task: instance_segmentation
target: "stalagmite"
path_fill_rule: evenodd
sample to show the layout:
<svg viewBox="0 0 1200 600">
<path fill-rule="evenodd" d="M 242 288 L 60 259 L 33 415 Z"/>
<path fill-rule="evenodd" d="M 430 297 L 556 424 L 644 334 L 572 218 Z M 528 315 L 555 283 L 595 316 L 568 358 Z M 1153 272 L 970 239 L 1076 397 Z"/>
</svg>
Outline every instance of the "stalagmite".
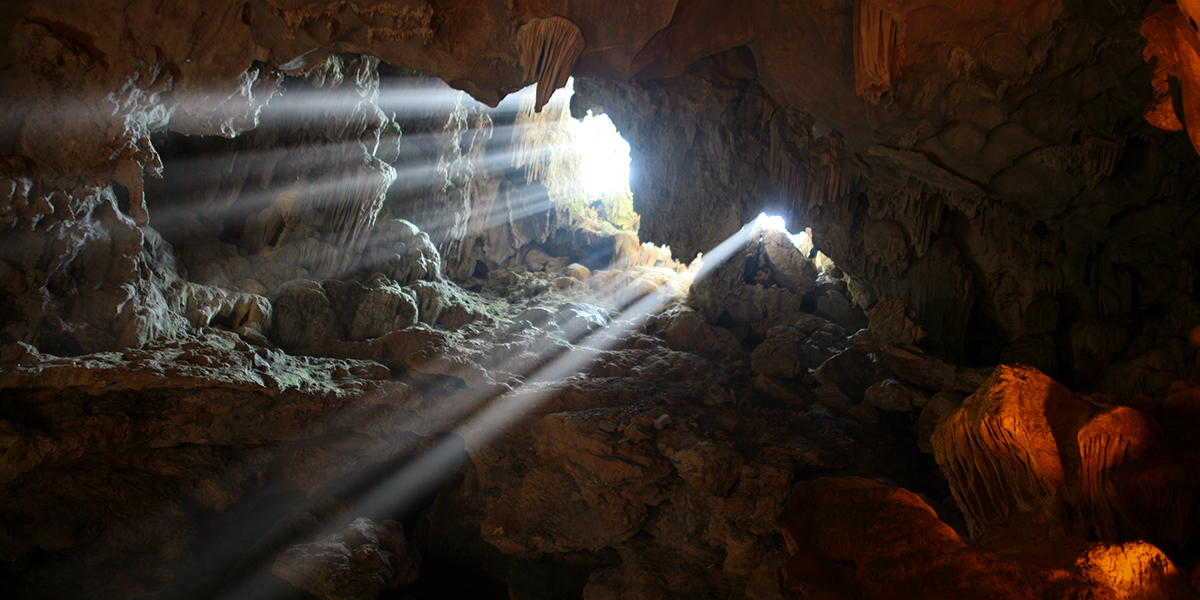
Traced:
<svg viewBox="0 0 1200 600">
<path fill-rule="evenodd" d="M 553 92 L 565 85 L 578 58 L 585 46 L 585 42 L 579 27 L 566 18 L 554 16 L 532 20 L 520 26 L 517 32 L 517 42 L 520 52 L 520 63 L 524 69 L 526 83 L 537 82 L 537 95 L 536 110 L 540 111 L 548 101 Z"/>
<path fill-rule="evenodd" d="M 972 599 L 1196 600 L 1200 430 L 1200 345 L 1200 159 L 1185 136 L 1141 122 L 1154 85 L 1155 124 L 1195 128 L 1195 0 L 1147 21 L 1153 65 L 1143 61 L 1142 18 L 1173 1 L 923 0 L 540 2 L 505 0 L 253 0 L 211 3 L 155 0 L 12 0 L 1 3 L 0 144 L 0 598 L 407 598 Z M 628 145 L 631 170 L 584 157 L 582 136 L 563 135 L 566 115 L 607 114 Z M 595 200 L 571 165 L 585 160 L 631 188 Z M 550 96 L 575 76 L 570 108 Z M 499 99 L 534 82 L 538 88 L 503 106 Z"/>
</svg>

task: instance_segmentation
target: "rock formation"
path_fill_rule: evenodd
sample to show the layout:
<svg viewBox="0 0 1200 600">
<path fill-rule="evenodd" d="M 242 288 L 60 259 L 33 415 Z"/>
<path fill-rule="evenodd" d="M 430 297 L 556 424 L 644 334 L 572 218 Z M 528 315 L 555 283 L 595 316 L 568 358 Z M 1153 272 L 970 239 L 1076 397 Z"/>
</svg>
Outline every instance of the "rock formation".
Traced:
<svg viewBox="0 0 1200 600">
<path fill-rule="evenodd" d="M 1178 412 L 1193 392 L 1184 386 L 1162 401 L 1166 412 L 1149 404 L 1140 408 L 1112 404 L 1112 397 L 1081 398 L 1030 367 L 1001 367 L 959 409 L 942 419 L 932 439 L 935 455 L 948 478 L 973 534 L 979 535 L 991 525 L 1023 512 L 1037 512 L 1047 523 L 1053 536 L 1094 537 L 1107 540 L 1144 539 L 1162 545 L 1188 547 L 1196 531 L 1197 498 L 1200 493 L 1200 467 L 1193 452 L 1180 452 L 1179 431 L 1194 428 L 1194 420 Z M 1166 438 L 1155 414 L 1171 425 L 1175 439 Z"/>
<path fill-rule="evenodd" d="M 971 3 L 930 0 L 559 2 L 320 0 L 228 2 L 13 0 L 0 5 L 0 514 L 0 594 L 7 598 L 826 598 L 975 597 L 1197 598 L 1197 503 L 1200 498 L 1200 252 L 1199 4 L 1192 0 Z M 576 191 L 563 122 L 606 113 L 631 146 L 634 219 L 616 222 Z M 574 76 L 574 97 L 553 96 Z"/>
<path fill-rule="evenodd" d="M 780 573 L 782 598 L 947 598 L 974 597 L 1009 598 L 1197 598 L 1185 574 L 1152 545 L 1142 542 L 1115 544 L 1068 538 L 1048 542 L 1044 521 L 1017 519 L 994 527 L 985 540 L 972 547 L 952 529 L 937 519 L 935 512 L 911 492 L 858 478 L 798 483 L 777 521 L 794 555 Z"/>
</svg>

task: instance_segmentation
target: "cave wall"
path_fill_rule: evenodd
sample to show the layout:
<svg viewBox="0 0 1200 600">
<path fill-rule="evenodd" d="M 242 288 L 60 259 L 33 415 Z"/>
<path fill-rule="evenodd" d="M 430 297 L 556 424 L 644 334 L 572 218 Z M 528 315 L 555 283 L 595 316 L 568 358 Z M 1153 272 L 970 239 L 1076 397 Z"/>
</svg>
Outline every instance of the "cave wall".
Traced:
<svg viewBox="0 0 1200 600">
<path fill-rule="evenodd" d="M 777 81 L 768 78 L 759 48 L 753 44 L 700 60 L 673 78 L 620 81 L 586 79 L 578 86 L 577 113 L 589 108 L 608 111 L 632 145 L 638 166 L 632 178 L 645 236 L 673 240 L 677 253 L 688 256 L 716 245 L 735 220 L 747 221 L 760 211 L 786 215 L 792 227 L 812 229 L 813 243 L 851 276 L 864 309 L 883 297 L 899 297 L 930 335 L 926 347 L 977 364 L 1007 361 L 1034 364 L 1072 382 L 1122 393 L 1152 392 L 1189 372 L 1188 361 L 1167 358 L 1165 354 L 1188 353 L 1182 336 L 1196 319 L 1195 240 L 1197 236 L 1195 157 L 1185 137 L 1152 127 L 1141 118 L 1152 88 L 1138 85 L 1149 67 L 1114 47 L 1138 47 L 1137 19 L 1090 14 L 1059 15 L 1056 28 L 1040 37 L 1045 52 L 1023 64 L 1020 77 L 1006 77 L 978 64 L 969 69 L 904 80 L 868 110 L 893 114 L 874 131 L 874 143 L 856 148 L 848 130 L 823 126 L 822 120 L 785 102 Z M 936 85 L 946 86 L 923 97 L 931 104 L 922 108 L 904 85 Z M 697 214 L 723 228 L 693 228 L 684 216 Z M 943 41 L 962 61 L 972 58 L 967 49 Z M 1101 378 L 1102 369 L 1115 362 L 1122 375 Z"/>
<path fill-rule="evenodd" d="M 7 225 L 29 230 L 91 209 L 67 208 L 115 184 L 122 212 L 144 226 L 143 175 L 157 175 L 162 165 L 148 136 L 155 130 L 235 136 L 253 127 L 285 75 L 311 73 L 338 51 L 356 51 L 437 76 L 491 104 L 533 80 L 549 91 L 568 72 L 600 76 L 577 104 L 609 110 L 635 148 L 634 179 L 645 238 L 672 245 L 681 257 L 711 248 L 762 209 L 783 211 L 796 226 L 812 227 L 816 246 L 850 273 L 865 309 L 878 297 L 899 296 L 929 333 L 928 348 L 981 364 L 1002 358 L 1034 363 L 1073 382 L 1120 391 L 1153 391 L 1184 372 L 1165 358 L 1138 359 L 1142 349 L 1184 347 L 1180 333 L 1195 321 L 1196 164 L 1186 136 L 1152 127 L 1183 128 L 1191 97 L 1186 67 L 1191 44 L 1183 11 L 1150 13 L 1142 3 L 1032 1 L 984 9 L 947 2 L 867 2 L 785 6 L 763 1 L 733 7 L 711 2 L 656 3 L 598 12 L 591 4 L 485 3 L 476 5 L 246 2 L 237 8 L 161 7 L 147 0 L 116 11 L 62 9 L 53 3 L 9 3 L 4 10 L 13 50 L 2 65 L 9 116 L 3 128 Z M 437 242 L 458 277 L 473 271 L 481 250 L 465 238 L 473 185 L 514 201 L 501 176 L 487 184 L 458 182 L 440 204 L 457 204 L 458 222 Z M 171 330 L 165 323 L 124 328 L 88 348 L 127 344 Z M 157 301 L 141 275 L 105 283 L 147 306 Z M 486 128 L 465 115 L 455 143 L 466 156 Z M 1119 390 L 1099 380 L 1104 365 L 1122 363 L 1132 383 Z M 79 327 L 103 328 L 121 300 L 110 291 L 103 318 L 78 313 Z M 545 69 L 531 63 L 539 53 L 549 58 Z M 701 215 L 702 229 L 679 216 Z"/>
</svg>

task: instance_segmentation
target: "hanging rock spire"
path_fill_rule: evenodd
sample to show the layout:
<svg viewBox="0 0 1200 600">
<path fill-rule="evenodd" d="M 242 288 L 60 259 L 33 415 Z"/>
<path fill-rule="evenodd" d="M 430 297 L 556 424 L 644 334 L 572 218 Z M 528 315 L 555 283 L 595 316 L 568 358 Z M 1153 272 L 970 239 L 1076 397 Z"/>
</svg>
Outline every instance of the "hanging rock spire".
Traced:
<svg viewBox="0 0 1200 600">
<path fill-rule="evenodd" d="M 540 112 L 554 91 L 565 85 L 575 64 L 586 44 L 579 27 L 569 20 L 558 16 L 530 20 L 517 29 L 517 41 L 520 53 L 520 62 L 525 72 L 525 79 L 527 83 L 537 82 L 536 110 Z"/>
</svg>

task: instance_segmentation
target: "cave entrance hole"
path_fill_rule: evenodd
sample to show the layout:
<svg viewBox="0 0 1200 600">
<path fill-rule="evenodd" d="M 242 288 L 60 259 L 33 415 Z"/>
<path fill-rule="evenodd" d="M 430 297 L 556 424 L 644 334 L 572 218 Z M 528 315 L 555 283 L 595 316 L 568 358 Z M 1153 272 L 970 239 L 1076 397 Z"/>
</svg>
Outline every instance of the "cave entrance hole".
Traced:
<svg viewBox="0 0 1200 600">
<path fill-rule="evenodd" d="M 571 99 L 575 93 L 574 78 L 570 78 L 565 86 L 555 92 L 541 112 L 534 111 L 535 88 L 530 86 L 514 94 L 496 107 L 498 111 L 515 111 L 515 165 L 524 169 L 528 183 L 538 182 L 545 185 L 554 204 L 562 206 L 602 229 L 637 232 L 641 220 L 633 207 L 633 197 L 629 183 L 631 159 L 631 148 L 607 114 L 589 109 L 581 118 L 572 117 Z"/>
</svg>

